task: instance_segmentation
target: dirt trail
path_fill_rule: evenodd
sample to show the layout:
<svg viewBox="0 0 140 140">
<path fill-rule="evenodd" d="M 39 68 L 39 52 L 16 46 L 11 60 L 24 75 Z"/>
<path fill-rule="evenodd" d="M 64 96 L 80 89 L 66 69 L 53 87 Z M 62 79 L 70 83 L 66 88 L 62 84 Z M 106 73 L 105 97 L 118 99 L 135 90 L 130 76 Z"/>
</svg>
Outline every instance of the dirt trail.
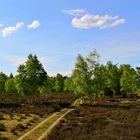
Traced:
<svg viewBox="0 0 140 140">
<path fill-rule="evenodd" d="M 73 110 L 74 109 L 63 109 L 62 111 L 58 112 L 57 112 L 53 114 L 49 117 L 40 123 L 35 127 L 31 130 L 26 133 L 19 138 L 17 139 L 20 140 L 32 140 L 36 139 L 37 140 L 41 140 L 45 137 L 47 137 L 47 136 L 51 130 L 55 127 L 64 116 Z"/>
<path fill-rule="evenodd" d="M 51 131 L 60 121 L 64 116 L 73 110 L 74 109 L 70 109 L 66 112 L 52 124 L 43 135 L 42 133 L 42 137 L 41 135 L 37 140 L 47 140 L 48 135 Z"/>
</svg>

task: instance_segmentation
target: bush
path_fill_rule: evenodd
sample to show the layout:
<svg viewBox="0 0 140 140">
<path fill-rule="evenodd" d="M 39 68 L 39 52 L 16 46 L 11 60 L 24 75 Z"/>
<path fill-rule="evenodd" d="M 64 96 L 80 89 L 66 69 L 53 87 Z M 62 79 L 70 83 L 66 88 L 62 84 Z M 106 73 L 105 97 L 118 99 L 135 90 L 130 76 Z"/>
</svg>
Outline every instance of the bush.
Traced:
<svg viewBox="0 0 140 140">
<path fill-rule="evenodd" d="M 139 88 L 136 92 L 137 97 L 140 98 L 140 90 Z"/>
<path fill-rule="evenodd" d="M 4 124 L 0 124 L 0 131 L 6 131 L 7 130 Z"/>
<path fill-rule="evenodd" d="M 0 140 L 8 140 L 8 138 L 4 136 L 2 136 L 1 135 Z"/>
<path fill-rule="evenodd" d="M 60 111 L 61 108 L 58 102 L 54 102 L 52 105 L 55 111 Z"/>
<path fill-rule="evenodd" d="M 17 124 L 16 127 L 11 130 L 12 133 L 16 135 L 17 135 L 17 131 L 22 131 L 28 128 L 29 127 L 22 125 L 24 124 Z"/>
<path fill-rule="evenodd" d="M 3 114 L 0 114 L 0 120 L 4 120 L 5 119 Z"/>
</svg>

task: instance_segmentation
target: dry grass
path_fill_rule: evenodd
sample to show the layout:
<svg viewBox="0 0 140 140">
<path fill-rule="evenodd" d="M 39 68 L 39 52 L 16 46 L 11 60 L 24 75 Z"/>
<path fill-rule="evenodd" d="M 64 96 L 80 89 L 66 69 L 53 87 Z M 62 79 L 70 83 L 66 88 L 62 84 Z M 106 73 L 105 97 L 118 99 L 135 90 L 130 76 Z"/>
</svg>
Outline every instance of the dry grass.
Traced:
<svg viewBox="0 0 140 140">
<path fill-rule="evenodd" d="M 57 95 L 57 94 L 50 96 L 43 96 L 45 97 L 39 96 L 37 99 L 35 103 L 35 104 L 28 103 L 22 98 L 21 97 L 12 95 L 12 94 L 7 96 L 3 94 L 4 95 L 0 95 L 0 122 L 1 126 L 0 135 L 0 140 L 6 140 L 4 139 L 12 140 L 16 140 L 17 138 L 25 133 L 34 127 L 43 120 L 50 114 L 63 108 L 66 106 L 69 106 L 73 99 L 74 98 L 69 95 L 67 97 L 66 93 L 64 96 L 63 94 Z M 5 130 L 4 132 L 4 128 L 5 126 Z"/>
<path fill-rule="evenodd" d="M 30 129 L 36 124 L 42 120 L 43 118 L 40 117 L 40 116 L 32 114 L 28 115 L 24 114 L 15 114 L 13 115 L 3 114 L 3 118 L 4 119 L 0 120 L 1 128 L 3 129 L 0 129 L 0 140 L 3 138 L 5 139 L 7 138 L 9 140 L 14 140 L 18 138 L 18 137 L 24 133 L 29 129 Z"/>
<path fill-rule="evenodd" d="M 126 104 L 124 104 L 120 101 L 116 102 L 116 101 L 103 103 L 102 104 L 98 104 L 95 106 L 84 106 L 78 107 L 72 112 L 66 116 L 52 132 L 49 136 L 49 140 L 127 140 L 139 140 L 140 138 L 140 105 L 133 102 L 133 106 L 130 102 L 126 101 L 123 102 Z"/>
</svg>

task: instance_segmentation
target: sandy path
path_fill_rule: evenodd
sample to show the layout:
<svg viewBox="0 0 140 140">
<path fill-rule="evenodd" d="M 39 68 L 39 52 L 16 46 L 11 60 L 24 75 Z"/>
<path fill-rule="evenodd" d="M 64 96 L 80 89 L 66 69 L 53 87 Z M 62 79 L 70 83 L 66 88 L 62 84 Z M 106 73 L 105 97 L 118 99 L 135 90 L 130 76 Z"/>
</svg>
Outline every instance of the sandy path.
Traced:
<svg viewBox="0 0 140 140">
<path fill-rule="evenodd" d="M 50 133 L 53 128 L 58 124 L 63 117 L 73 110 L 74 109 L 68 109 L 70 110 L 66 110 L 68 111 L 66 112 L 59 118 L 48 128 L 46 132 L 42 134 L 43 135 L 36 140 L 47 140 L 49 138 L 47 138 L 49 133 Z"/>
<path fill-rule="evenodd" d="M 73 110 L 74 109 L 63 109 L 62 111 L 58 112 L 57 112 L 53 114 L 49 117 L 41 122 L 36 126 L 32 129 L 23 135 L 19 138 L 17 139 L 20 140 L 24 140 L 24 138 L 31 134 L 33 132 L 41 127 L 47 122 L 54 117 L 60 113 L 64 111 L 64 114 L 63 114 L 53 123 L 51 125 L 44 133 L 42 131 L 43 134 L 36 140 L 42 140 L 45 136 L 46 138 L 49 133 L 58 123 L 64 116 Z"/>
</svg>

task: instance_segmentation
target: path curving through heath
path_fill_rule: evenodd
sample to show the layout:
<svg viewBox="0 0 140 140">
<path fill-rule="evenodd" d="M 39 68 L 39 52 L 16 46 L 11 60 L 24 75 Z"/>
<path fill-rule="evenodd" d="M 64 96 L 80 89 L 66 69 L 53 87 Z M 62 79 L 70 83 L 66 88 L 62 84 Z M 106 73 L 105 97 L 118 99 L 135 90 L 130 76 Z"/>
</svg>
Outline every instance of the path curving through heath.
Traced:
<svg viewBox="0 0 140 140">
<path fill-rule="evenodd" d="M 51 131 L 59 122 L 64 116 L 73 110 L 74 109 L 64 109 L 59 112 L 56 112 L 54 113 L 50 116 L 41 122 L 36 126 L 32 129 L 23 135 L 19 138 L 17 139 L 20 140 L 43 140 L 45 137 L 45 140 L 46 140 L 48 135 Z"/>
</svg>

